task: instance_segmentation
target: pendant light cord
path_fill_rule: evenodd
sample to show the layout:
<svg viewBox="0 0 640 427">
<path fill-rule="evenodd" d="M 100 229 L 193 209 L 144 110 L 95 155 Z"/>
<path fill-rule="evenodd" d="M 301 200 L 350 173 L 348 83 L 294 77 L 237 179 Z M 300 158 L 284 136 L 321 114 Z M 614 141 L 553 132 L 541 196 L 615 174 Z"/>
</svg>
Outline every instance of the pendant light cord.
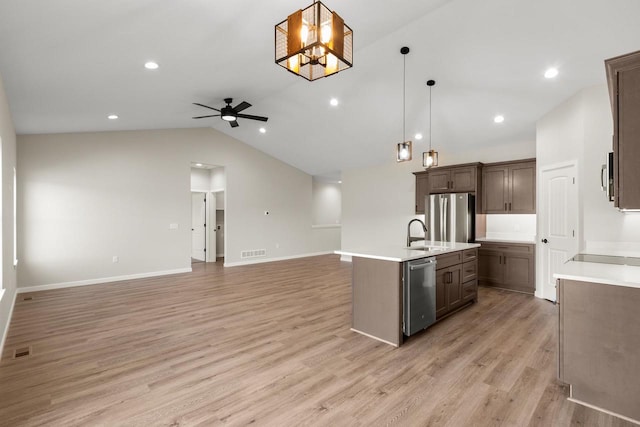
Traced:
<svg viewBox="0 0 640 427">
<path fill-rule="evenodd" d="M 432 149 L 432 86 L 429 86 L 429 151 L 433 150 Z"/>
<path fill-rule="evenodd" d="M 406 140 L 405 135 L 406 137 L 405 131 L 406 125 L 405 127 L 406 117 L 405 111 L 406 107 L 406 99 L 405 101 L 406 93 L 406 55 L 407 54 L 403 55 L 403 136 L 402 143 L 406 142 Z"/>
</svg>

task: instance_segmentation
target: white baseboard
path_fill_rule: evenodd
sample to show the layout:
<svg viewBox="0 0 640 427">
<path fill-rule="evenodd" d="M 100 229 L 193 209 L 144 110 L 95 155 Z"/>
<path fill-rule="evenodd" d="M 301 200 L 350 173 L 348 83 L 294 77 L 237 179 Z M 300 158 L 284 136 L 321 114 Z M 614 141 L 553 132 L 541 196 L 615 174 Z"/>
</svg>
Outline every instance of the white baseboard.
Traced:
<svg viewBox="0 0 640 427">
<path fill-rule="evenodd" d="M 581 401 L 570 396 L 567 400 L 592 409 L 599 411 L 635 424 L 640 425 L 640 421 L 631 418 L 611 411 L 607 410 L 591 404 Z"/>
<path fill-rule="evenodd" d="M 352 262 L 352 256 L 350 255 L 341 255 L 340 260 L 340 261 L 351 262 Z"/>
<path fill-rule="evenodd" d="M 329 254 L 333 254 L 333 251 L 325 251 L 323 252 L 312 253 L 297 255 L 290 256 L 271 258 L 267 258 L 253 259 L 245 261 L 234 262 L 230 263 L 225 262 L 223 267 L 230 267 L 246 265 L 265 263 L 272 262 L 288 260 L 300 258 L 310 257 L 324 255 Z"/>
<path fill-rule="evenodd" d="M 135 279 L 169 275 L 183 273 L 192 272 L 191 267 L 179 269 L 151 272 L 101 278 L 69 282 L 57 283 L 41 285 L 21 287 L 17 287 L 17 293 L 22 293 L 58 289 L 71 287 L 91 285 Z"/>
<path fill-rule="evenodd" d="M 8 332 L 12 317 L 13 312 L 15 305 L 18 292 L 17 293 L 17 289 L 14 293 L 12 303 L 10 307 L 9 313 L 5 327 L 0 340 L 0 359 L 2 355 L 3 354 L 5 342 Z"/>
</svg>

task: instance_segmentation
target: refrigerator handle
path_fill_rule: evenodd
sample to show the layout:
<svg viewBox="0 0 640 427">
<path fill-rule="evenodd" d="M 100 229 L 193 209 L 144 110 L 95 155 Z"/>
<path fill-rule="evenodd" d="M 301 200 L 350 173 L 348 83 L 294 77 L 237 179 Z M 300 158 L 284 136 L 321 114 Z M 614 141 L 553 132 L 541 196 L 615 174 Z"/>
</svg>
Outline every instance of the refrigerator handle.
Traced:
<svg viewBox="0 0 640 427">
<path fill-rule="evenodd" d="M 442 231 L 442 213 L 441 198 L 439 194 L 437 197 L 439 201 L 438 206 L 439 212 L 438 219 L 439 223 L 437 240 L 441 240 Z"/>
<path fill-rule="evenodd" d="M 440 195 L 439 197 L 440 199 L 440 233 L 439 240 L 443 242 L 443 237 L 444 217 L 445 213 L 444 204 L 444 197 Z"/>
<path fill-rule="evenodd" d="M 449 205 L 449 199 L 448 197 L 444 197 L 444 211 L 443 220 L 444 224 L 443 231 L 443 237 L 442 241 L 446 240 L 446 239 L 448 235 L 447 222 L 448 222 L 450 213 L 448 203 Z"/>
</svg>

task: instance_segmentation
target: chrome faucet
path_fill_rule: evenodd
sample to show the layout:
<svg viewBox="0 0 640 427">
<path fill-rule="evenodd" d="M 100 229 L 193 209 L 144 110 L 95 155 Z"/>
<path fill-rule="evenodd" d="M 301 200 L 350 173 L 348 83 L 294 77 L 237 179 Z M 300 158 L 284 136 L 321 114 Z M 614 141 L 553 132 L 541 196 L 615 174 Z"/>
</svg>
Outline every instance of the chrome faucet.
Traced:
<svg viewBox="0 0 640 427">
<path fill-rule="evenodd" d="M 410 247 L 413 241 L 426 240 L 427 236 L 427 228 L 425 224 L 422 220 L 418 219 L 413 219 L 408 223 L 407 230 L 407 247 Z M 411 224 L 416 221 L 421 224 L 424 231 L 425 235 L 424 237 L 411 237 Z"/>
</svg>

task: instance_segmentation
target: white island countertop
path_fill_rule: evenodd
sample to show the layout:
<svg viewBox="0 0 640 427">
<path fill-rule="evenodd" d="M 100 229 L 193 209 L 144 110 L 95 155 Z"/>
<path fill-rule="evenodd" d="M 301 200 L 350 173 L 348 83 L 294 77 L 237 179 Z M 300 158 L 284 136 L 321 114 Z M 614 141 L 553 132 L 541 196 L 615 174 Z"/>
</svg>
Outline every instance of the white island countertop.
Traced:
<svg viewBox="0 0 640 427">
<path fill-rule="evenodd" d="M 425 241 L 418 244 L 414 243 L 413 247 L 420 247 L 424 246 L 431 247 L 429 251 L 413 249 L 409 249 L 401 245 L 393 246 L 368 246 L 368 247 L 338 250 L 333 252 L 340 255 L 366 258 L 383 260 L 387 261 L 402 262 L 464 250 L 468 249 L 477 248 L 481 244 L 473 243 L 443 242 L 439 241 Z"/>
<path fill-rule="evenodd" d="M 640 288 L 640 267 L 633 266 L 577 261 L 569 261 L 562 265 L 558 272 L 553 275 L 557 279 L 564 279 L 587 282 L 599 283 L 618 286 Z"/>
</svg>

